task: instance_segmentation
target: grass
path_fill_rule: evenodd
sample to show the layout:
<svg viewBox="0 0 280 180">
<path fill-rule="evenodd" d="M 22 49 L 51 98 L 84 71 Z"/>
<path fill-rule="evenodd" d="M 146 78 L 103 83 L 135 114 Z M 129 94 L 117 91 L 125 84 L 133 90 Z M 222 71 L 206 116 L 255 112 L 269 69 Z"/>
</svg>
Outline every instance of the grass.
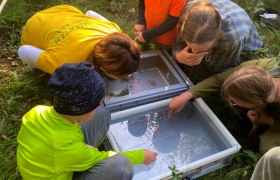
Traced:
<svg viewBox="0 0 280 180">
<path fill-rule="evenodd" d="M 75 1 L 65 0 L 20 0 L 9 0 L 0 17 L 0 114 L 0 179 L 21 179 L 16 166 L 16 147 L 17 145 L 16 138 L 21 122 L 21 118 L 29 109 L 38 104 L 50 104 L 51 99 L 46 90 L 46 85 L 48 77 L 43 72 L 31 68 L 21 63 L 16 54 L 20 43 L 20 31 L 29 17 L 36 12 L 51 6 L 61 4 L 68 4 L 76 6 L 84 12 L 90 9 L 100 13 L 105 17 L 117 23 L 128 34 L 133 37 L 132 29 L 136 18 L 137 4 L 137 0 L 117 0 L 113 1 L 105 0 L 79 0 Z M 211 108 L 242 146 L 243 150 L 235 156 L 231 165 L 211 173 L 199 179 L 249 179 L 254 167 L 260 156 L 258 153 L 248 150 L 245 138 L 247 132 L 239 133 L 243 128 L 238 117 L 227 107 L 225 107 L 223 102 L 217 94 L 204 100 Z M 260 21 L 254 20 L 256 26 L 265 43 L 265 47 L 256 53 L 254 57 L 269 57 L 278 55 L 280 51 L 280 31 L 272 30 Z M 251 0 L 240 1 L 236 0 L 254 19 L 254 13 L 262 9 L 262 3 L 260 0 L 250 1 Z M 146 50 L 152 47 L 146 45 L 141 48 Z"/>
</svg>

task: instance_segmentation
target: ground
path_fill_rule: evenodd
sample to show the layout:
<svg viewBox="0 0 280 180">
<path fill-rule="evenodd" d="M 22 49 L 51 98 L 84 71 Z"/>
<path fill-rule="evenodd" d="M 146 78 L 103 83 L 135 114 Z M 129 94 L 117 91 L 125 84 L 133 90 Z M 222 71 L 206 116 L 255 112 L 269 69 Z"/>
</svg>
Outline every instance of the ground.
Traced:
<svg viewBox="0 0 280 180">
<path fill-rule="evenodd" d="M 0 16 L 0 114 L 0 179 L 21 179 L 16 164 L 16 147 L 17 145 L 16 138 L 21 122 L 21 118 L 29 109 L 38 104 L 51 104 L 52 98 L 48 94 L 46 90 L 46 85 L 49 75 L 25 65 L 18 59 L 17 50 L 20 44 L 20 35 L 21 29 L 29 17 L 36 12 L 51 6 L 61 4 L 68 4 L 76 6 L 84 12 L 90 9 L 98 12 L 109 19 L 115 22 L 128 34 L 133 37 L 132 29 L 136 19 L 137 11 L 137 0 L 79 0 L 75 1 L 65 0 L 20 0 L 9 0 Z M 260 155 L 249 149 L 245 134 L 240 130 L 244 129 L 243 124 L 240 124 L 238 119 L 230 109 L 224 105 L 224 103 L 219 97 L 219 95 L 215 95 L 205 99 L 208 104 L 242 146 L 242 150 L 235 156 L 231 165 L 216 171 L 200 178 L 201 179 L 249 179 L 255 165 Z M 256 0 L 253 2 L 249 0 L 242 1 L 236 0 L 249 14 L 253 19 L 258 30 L 265 44 L 263 48 L 255 54 L 255 58 L 276 56 L 280 51 L 280 31 L 276 29 L 272 29 L 263 22 L 254 16 L 266 6 L 274 7 L 273 3 L 280 4 L 274 0 L 265 0 L 265 6 L 261 0 Z M 154 46 L 142 45 L 142 50 L 150 50 Z"/>
</svg>

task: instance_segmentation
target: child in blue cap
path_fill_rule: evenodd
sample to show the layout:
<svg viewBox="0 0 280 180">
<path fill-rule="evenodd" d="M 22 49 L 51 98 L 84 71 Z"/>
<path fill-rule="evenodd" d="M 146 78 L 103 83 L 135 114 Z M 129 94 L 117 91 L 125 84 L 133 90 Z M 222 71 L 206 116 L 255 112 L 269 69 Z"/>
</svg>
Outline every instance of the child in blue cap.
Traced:
<svg viewBox="0 0 280 180">
<path fill-rule="evenodd" d="M 105 94 L 105 84 L 100 76 L 88 62 L 76 64 L 65 64 L 57 69 L 52 75 L 48 84 L 49 93 L 54 96 L 54 106 L 48 106 L 38 105 L 25 114 L 22 119 L 22 124 L 17 138 L 18 142 L 17 154 L 18 168 L 23 179 L 115 179 L 132 179 L 133 175 L 132 164 L 149 164 L 156 159 L 157 153 L 144 149 L 124 152 L 100 151 L 96 148 L 100 145 L 105 138 L 109 126 L 110 114 L 106 108 L 100 104 Z"/>
</svg>

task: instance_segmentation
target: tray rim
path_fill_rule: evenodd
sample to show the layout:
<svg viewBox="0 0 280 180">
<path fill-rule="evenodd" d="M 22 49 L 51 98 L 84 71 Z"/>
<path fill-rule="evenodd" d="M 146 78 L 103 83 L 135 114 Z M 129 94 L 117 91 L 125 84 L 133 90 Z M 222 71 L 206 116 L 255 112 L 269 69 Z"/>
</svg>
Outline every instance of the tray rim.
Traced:
<svg viewBox="0 0 280 180">
<path fill-rule="evenodd" d="M 194 170 L 200 167 L 223 159 L 229 156 L 236 154 L 241 148 L 240 144 L 237 141 L 231 134 L 223 124 L 213 112 L 203 100 L 202 98 L 198 98 L 191 102 L 195 104 L 193 105 L 198 108 L 203 110 L 209 118 L 210 121 L 217 127 L 220 132 L 224 137 L 231 147 L 219 152 L 209 156 L 193 162 L 177 168 L 180 172 L 182 172 L 186 173 L 190 171 Z M 145 112 L 146 111 L 151 109 L 152 108 L 156 109 L 168 104 L 169 104 L 170 99 L 167 99 L 163 100 L 151 103 L 145 105 L 141 105 L 142 108 L 136 107 L 131 108 L 116 112 L 111 113 L 111 120 L 113 121 L 119 118 L 121 118 L 128 115 L 132 115 L 137 109 L 137 113 Z M 116 138 L 114 137 L 109 130 L 107 133 L 107 138 L 112 147 L 114 151 L 119 151 L 119 149 L 116 143 L 117 142 L 112 140 Z M 163 179 L 167 178 L 171 176 L 171 171 L 170 171 L 151 178 L 152 179 L 154 180 L 159 179 Z"/>
</svg>

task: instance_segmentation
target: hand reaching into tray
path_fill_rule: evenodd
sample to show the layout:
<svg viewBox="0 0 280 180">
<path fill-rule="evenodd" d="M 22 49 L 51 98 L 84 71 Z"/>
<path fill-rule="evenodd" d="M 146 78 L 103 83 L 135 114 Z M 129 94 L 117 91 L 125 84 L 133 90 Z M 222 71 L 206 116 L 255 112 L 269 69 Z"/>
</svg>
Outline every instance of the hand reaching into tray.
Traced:
<svg viewBox="0 0 280 180">
<path fill-rule="evenodd" d="M 193 95 L 189 92 L 187 91 L 183 93 L 178 96 L 174 97 L 170 100 L 169 104 L 168 119 L 170 119 L 173 113 L 175 113 L 180 112 L 189 101 L 193 99 Z"/>
<path fill-rule="evenodd" d="M 148 165 L 154 161 L 156 160 L 158 153 L 156 152 L 151 151 L 146 149 L 144 149 L 144 153 L 145 157 L 144 162 L 143 164 Z"/>
</svg>

